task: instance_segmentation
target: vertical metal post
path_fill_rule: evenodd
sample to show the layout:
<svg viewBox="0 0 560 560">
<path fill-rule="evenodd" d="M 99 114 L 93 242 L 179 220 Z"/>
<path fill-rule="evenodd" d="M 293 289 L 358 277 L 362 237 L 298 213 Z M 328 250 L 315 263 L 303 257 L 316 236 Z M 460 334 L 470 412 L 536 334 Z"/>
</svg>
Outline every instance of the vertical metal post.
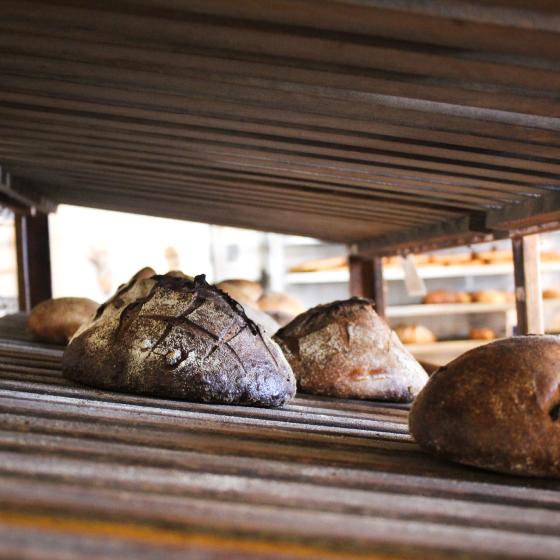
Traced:
<svg viewBox="0 0 560 560">
<path fill-rule="evenodd" d="M 382 257 L 365 258 L 360 256 L 352 255 L 349 258 L 350 280 L 350 292 L 352 296 L 371 298 L 375 303 L 377 313 L 381 316 L 385 318 L 386 312 L 385 293 L 383 280 Z"/>
<path fill-rule="evenodd" d="M 16 214 L 15 219 L 16 244 L 18 276 L 18 288 L 19 310 L 28 311 L 38 303 L 52 297 L 51 271 L 48 221 L 48 214 L 38 213 L 33 216 L 25 214 Z"/>
<path fill-rule="evenodd" d="M 526 236 L 512 238 L 514 264 L 515 291 L 517 314 L 517 334 L 544 334 L 543 307 L 540 276 L 539 235 L 528 235 Z"/>
</svg>

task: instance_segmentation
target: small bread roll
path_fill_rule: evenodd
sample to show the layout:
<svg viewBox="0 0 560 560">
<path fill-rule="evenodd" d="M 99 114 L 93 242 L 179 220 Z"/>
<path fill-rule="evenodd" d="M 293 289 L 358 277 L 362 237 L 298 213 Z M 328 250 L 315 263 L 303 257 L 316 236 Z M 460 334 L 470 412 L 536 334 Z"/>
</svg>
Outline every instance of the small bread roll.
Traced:
<svg viewBox="0 0 560 560">
<path fill-rule="evenodd" d="M 260 309 L 266 312 L 282 312 L 296 316 L 304 312 L 305 308 L 301 302 L 296 298 L 285 293 L 272 293 L 264 295 L 257 303 Z"/>
<path fill-rule="evenodd" d="M 472 294 L 472 298 L 474 302 L 479 303 L 500 304 L 507 303 L 508 299 L 506 293 L 495 290 L 482 290 Z"/>
<path fill-rule="evenodd" d="M 479 328 L 473 328 L 470 330 L 469 337 L 472 340 L 493 340 L 497 338 L 496 333 L 490 328 L 481 327 Z"/>
<path fill-rule="evenodd" d="M 99 304 L 88 298 L 66 297 L 46 300 L 40 303 L 33 308 L 27 322 L 27 327 L 34 337 L 42 341 L 55 344 L 67 344 L 79 327 L 93 316 L 97 309 Z"/>
<path fill-rule="evenodd" d="M 471 303 L 472 301 L 472 295 L 466 292 L 458 292 L 454 295 L 456 295 L 456 303 Z"/>
<path fill-rule="evenodd" d="M 513 260 L 513 256 L 512 251 L 506 250 L 502 250 L 492 249 L 489 251 L 481 252 L 477 254 L 478 258 L 482 260 L 486 264 L 494 264 L 512 262 Z"/>
<path fill-rule="evenodd" d="M 553 251 L 542 251 L 540 254 L 540 258 L 542 262 L 556 262 L 560 261 L 560 253 Z"/>
<path fill-rule="evenodd" d="M 435 290 L 437 291 L 430 292 L 423 298 L 422 303 L 427 304 L 444 304 L 467 303 L 471 303 L 472 300 L 471 295 L 466 292 L 453 292 L 445 290 Z"/>
<path fill-rule="evenodd" d="M 248 300 L 255 304 L 263 294 L 264 291 L 262 286 L 257 282 L 244 279 L 228 279 L 220 282 L 216 285 L 219 289 L 227 293 L 236 300 L 235 294 L 239 295 L 242 291 Z"/>
<path fill-rule="evenodd" d="M 394 329 L 401 342 L 405 344 L 428 343 L 432 343 L 437 340 L 434 334 L 426 327 L 422 325 L 399 325 Z"/>
<path fill-rule="evenodd" d="M 560 290 L 556 289 L 544 289 L 542 295 L 543 295 L 543 299 L 559 299 L 560 297 Z"/>
</svg>

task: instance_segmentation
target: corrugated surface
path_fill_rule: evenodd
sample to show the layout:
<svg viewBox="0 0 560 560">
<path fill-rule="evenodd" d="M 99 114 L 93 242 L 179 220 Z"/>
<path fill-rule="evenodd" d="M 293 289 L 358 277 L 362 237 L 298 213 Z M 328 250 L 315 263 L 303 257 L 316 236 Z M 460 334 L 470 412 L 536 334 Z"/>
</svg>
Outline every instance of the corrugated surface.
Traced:
<svg viewBox="0 0 560 560">
<path fill-rule="evenodd" d="M 381 238 L 443 224 L 450 234 L 512 229 L 529 215 L 542 214 L 536 222 L 560 220 L 560 70 L 560 3 L 548 0 L 504 2 L 415 1 L 232 0 L 115 0 L 110 2 L 50 0 L 3 0 L 0 24 L 0 163 L 34 190 L 58 201 L 350 241 Z M 436 237 L 440 226 L 425 232 L 426 237 Z"/>
<path fill-rule="evenodd" d="M 487 556 L 557 558 L 560 545 L 560 490 L 558 482 L 505 477 L 438 461 L 421 452 L 408 435 L 406 406 L 299 396 L 292 404 L 278 410 L 184 403 L 97 391 L 70 384 L 60 376 L 61 351 L 21 340 L 0 340 L 0 557 L 12 558 L 291 558 L 396 557 L 417 558 L 428 553 L 433 557 L 474 557 Z"/>
</svg>

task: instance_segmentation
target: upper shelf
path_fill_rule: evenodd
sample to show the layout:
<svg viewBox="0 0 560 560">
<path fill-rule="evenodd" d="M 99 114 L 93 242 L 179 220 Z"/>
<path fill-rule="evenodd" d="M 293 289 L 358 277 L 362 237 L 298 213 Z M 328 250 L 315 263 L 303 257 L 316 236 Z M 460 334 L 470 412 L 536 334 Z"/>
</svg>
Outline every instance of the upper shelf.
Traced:
<svg viewBox="0 0 560 560">
<path fill-rule="evenodd" d="M 352 244 L 362 254 L 379 254 L 428 243 L 459 245 L 493 236 L 506 236 L 518 228 L 558 226 L 560 218 L 560 102 L 558 98 L 560 45 L 557 2 L 548 1 L 423 2 L 375 0 L 270 0 L 266 2 L 196 1 L 83 1 L 3 0 L 0 51 L 0 165 L 10 174 L 0 173 L 0 202 L 48 209 L 59 202 L 314 237 Z"/>
<path fill-rule="evenodd" d="M 461 277 L 466 276 L 485 276 L 509 274 L 513 274 L 513 266 L 510 262 L 505 264 L 487 265 L 459 266 L 423 266 L 418 268 L 420 276 L 425 279 Z M 349 281 L 349 275 L 348 271 L 344 269 L 330 271 L 297 273 L 288 273 L 285 281 L 289 284 L 311 284 L 334 283 L 345 283 Z M 389 281 L 404 280 L 403 270 L 399 267 L 395 266 L 393 267 L 385 267 L 383 272 L 385 280 Z M 560 262 L 546 262 L 541 264 L 541 269 L 543 272 L 552 271 L 560 271 Z"/>
</svg>

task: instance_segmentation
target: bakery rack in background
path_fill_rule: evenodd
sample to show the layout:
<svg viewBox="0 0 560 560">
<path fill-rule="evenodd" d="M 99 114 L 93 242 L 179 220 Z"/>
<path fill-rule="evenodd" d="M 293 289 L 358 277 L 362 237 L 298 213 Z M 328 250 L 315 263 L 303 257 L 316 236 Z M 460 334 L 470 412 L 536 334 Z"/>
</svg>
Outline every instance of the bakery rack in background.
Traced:
<svg viewBox="0 0 560 560">
<path fill-rule="evenodd" d="M 560 3 L 549 0 L 422 0 L 270 0 L 263 2 L 232 0 L 79 0 L 2 0 L 1 44 L 0 204 L 16 211 L 19 307 L 23 312 L 52 295 L 48 215 L 64 204 L 322 239 L 349 248 L 351 294 L 372 298 L 380 315 L 393 306 L 383 289 L 383 257 L 503 240 L 514 251 L 513 274 L 471 276 L 475 288 L 485 279 L 510 282 L 504 289 L 515 292 L 519 334 L 544 332 L 538 235 L 560 229 Z M 168 558 L 388 558 L 557 558 L 560 549 L 558 481 L 514 478 L 443 463 L 420 451 L 407 429 L 407 406 L 301 397 L 285 409 L 273 410 L 161 401 L 76 387 L 61 378 L 60 359 L 43 349 L 3 340 L 0 346 L 0 556 L 11 558 Z M 288 288 L 308 289 L 326 301 L 342 283 L 292 284 Z M 279 262 L 273 249 L 268 255 L 272 282 Z M 491 317 L 493 313 L 458 315 L 453 318 Z M 197 246 L 196 235 L 184 240 Z"/>
</svg>

